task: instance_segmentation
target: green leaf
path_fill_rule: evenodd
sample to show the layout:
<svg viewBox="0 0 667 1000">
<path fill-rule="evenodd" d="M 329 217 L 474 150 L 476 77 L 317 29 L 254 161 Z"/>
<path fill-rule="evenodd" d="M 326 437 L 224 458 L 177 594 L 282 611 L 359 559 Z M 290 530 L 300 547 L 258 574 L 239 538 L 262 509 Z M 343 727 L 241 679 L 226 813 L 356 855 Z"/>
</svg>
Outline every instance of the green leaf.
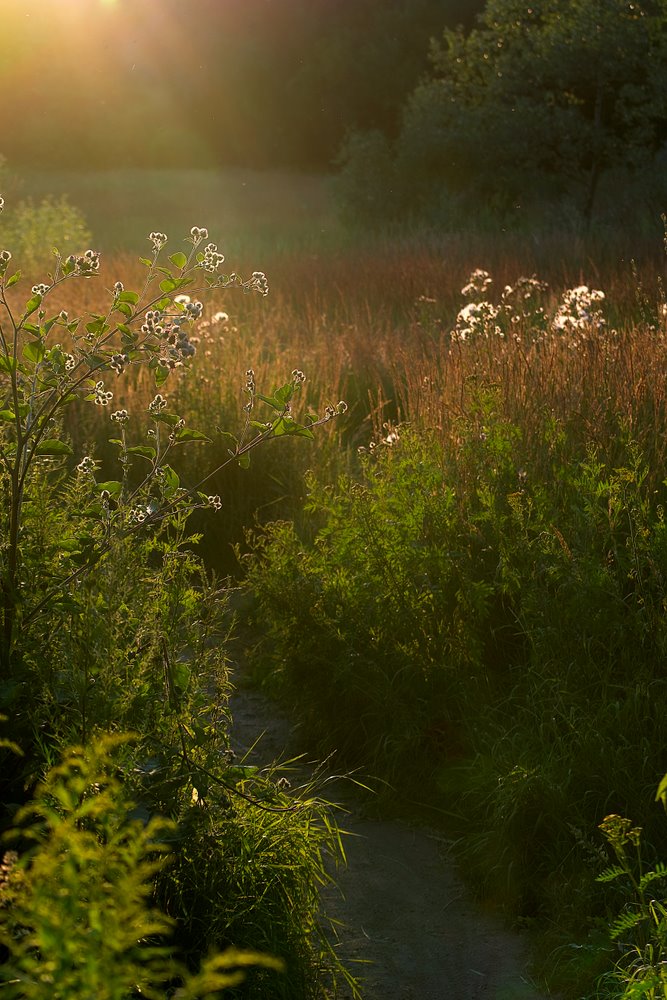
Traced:
<svg viewBox="0 0 667 1000">
<path fill-rule="evenodd" d="M 160 365 L 155 368 L 155 384 L 157 388 L 161 387 L 166 381 L 168 377 L 170 370 Z"/>
<path fill-rule="evenodd" d="M 13 411 L 8 409 L 3 409 L 5 410 L 0 410 L 0 421 L 12 422 L 16 419 L 16 415 Z"/>
<path fill-rule="evenodd" d="M 52 317 L 44 323 L 40 330 L 40 336 L 47 336 L 54 324 L 61 318 L 57 315 Z"/>
<path fill-rule="evenodd" d="M 119 302 L 128 303 L 132 305 L 136 305 L 139 300 L 139 295 L 137 292 L 129 290 L 124 290 L 118 295 L 117 300 Z"/>
<path fill-rule="evenodd" d="M 129 453 L 138 455 L 149 460 L 153 460 L 156 456 L 156 451 L 154 448 L 147 446 L 134 446 L 127 449 Z"/>
<path fill-rule="evenodd" d="M 178 442 L 185 442 L 189 441 L 194 442 L 209 442 L 212 440 L 206 435 L 203 432 L 188 428 L 181 428 L 176 434 L 176 438 Z"/>
<path fill-rule="evenodd" d="M 36 454 L 43 455 L 57 456 L 66 455 L 72 455 L 74 450 L 64 441 L 57 439 L 46 439 L 39 444 L 36 449 Z"/>
<path fill-rule="evenodd" d="M 178 287 L 178 283 L 176 279 L 170 277 L 164 279 L 160 282 L 159 287 L 162 292 L 167 293 L 174 291 Z"/>
<path fill-rule="evenodd" d="M 238 463 L 240 468 L 244 469 L 248 469 L 250 466 L 250 456 L 247 452 L 243 454 L 238 456 Z"/>
<path fill-rule="evenodd" d="M 222 431 L 217 428 L 215 429 L 218 430 L 221 446 L 227 445 L 229 454 L 235 455 L 238 447 L 238 439 L 231 433 L 226 431 Z"/>
<path fill-rule="evenodd" d="M 106 332 L 111 328 L 102 316 L 95 316 L 94 319 L 86 324 L 86 331 L 93 335 L 100 335 Z"/>
<path fill-rule="evenodd" d="M 162 412 L 153 415 L 153 420 L 164 423 L 170 426 L 175 426 L 178 422 L 180 418 L 177 414 L 167 411 Z"/>
<path fill-rule="evenodd" d="M 67 552 L 81 552 L 81 544 L 79 539 L 74 536 L 64 538 L 60 538 L 56 545 L 57 550 Z"/>
<path fill-rule="evenodd" d="M 25 318 L 35 312 L 41 304 L 42 300 L 42 296 L 39 294 L 34 294 L 31 298 L 26 304 L 25 310 L 23 316 Z"/>
<path fill-rule="evenodd" d="M 288 435 L 305 437 L 311 439 L 315 439 L 312 431 L 307 427 L 298 423 L 288 416 L 277 418 L 273 425 L 272 432 L 274 437 L 278 437 Z"/>
<path fill-rule="evenodd" d="M 275 409 L 280 410 L 284 408 L 278 400 L 274 397 L 268 397 L 263 395 L 259 393 L 256 393 L 256 398 L 266 403 L 270 406 Z"/>
<path fill-rule="evenodd" d="M 274 391 L 274 397 L 278 402 L 279 405 L 283 407 L 289 403 L 294 394 L 294 386 L 290 381 Z"/>
<path fill-rule="evenodd" d="M 16 284 L 20 279 L 21 275 L 21 271 L 19 270 L 12 275 L 6 282 L 6 288 L 9 288 Z"/>
<path fill-rule="evenodd" d="M 116 311 L 121 312 L 126 318 L 130 318 L 133 313 L 132 307 L 128 303 L 124 302 L 118 302 L 115 307 Z"/>
<path fill-rule="evenodd" d="M 140 257 L 139 262 L 145 266 L 149 267 L 149 268 L 153 266 L 153 261 L 149 259 L 144 257 Z"/>
<path fill-rule="evenodd" d="M 185 253 L 179 251 L 169 256 L 169 259 L 173 265 L 181 269 L 184 268 L 187 263 L 187 257 Z"/>
<path fill-rule="evenodd" d="M 98 492 L 107 491 L 112 497 L 116 497 L 120 495 L 122 487 L 121 481 L 108 481 L 96 484 L 96 488 Z"/>
<path fill-rule="evenodd" d="M 25 344 L 22 351 L 23 357 L 29 362 L 36 364 L 42 360 L 46 351 L 43 341 L 37 340 Z"/>
<path fill-rule="evenodd" d="M 667 811 L 667 774 L 665 774 L 658 787 L 656 795 L 656 801 L 661 801 Z"/>
<path fill-rule="evenodd" d="M 180 479 L 177 473 L 168 465 L 164 465 L 162 468 L 163 493 L 166 498 L 172 497 L 180 487 Z"/>
<path fill-rule="evenodd" d="M 0 370 L 4 371 L 10 374 L 15 372 L 17 367 L 17 362 L 15 358 L 7 355 L 0 354 Z"/>
<path fill-rule="evenodd" d="M 179 661 L 171 664 L 171 677 L 173 685 L 179 693 L 184 693 L 189 686 L 191 674 L 190 668 L 183 662 Z"/>
</svg>

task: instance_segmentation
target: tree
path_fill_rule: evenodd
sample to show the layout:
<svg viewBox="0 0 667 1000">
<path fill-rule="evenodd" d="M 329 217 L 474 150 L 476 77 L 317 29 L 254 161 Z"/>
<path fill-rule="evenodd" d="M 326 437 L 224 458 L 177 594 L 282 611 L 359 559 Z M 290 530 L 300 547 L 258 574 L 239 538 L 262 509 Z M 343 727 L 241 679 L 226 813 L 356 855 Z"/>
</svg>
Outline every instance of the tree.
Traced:
<svg viewBox="0 0 667 1000">
<path fill-rule="evenodd" d="M 413 210 L 422 210 L 446 191 L 472 193 L 499 207 L 505 207 L 522 194 L 538 198 L 566 193 L 575 196 L 587 221 L 593 214 L 600 179 L 612 166 L 633 169 L 646 165 L 667 137 L 667 0 L 489 0 L 473 31 L 446 30 L 440 40 L 431 42 L 431 73 L 413 92 L 404 109 L 402 129 L 395 147 L 394 176 L 403 185 L 402 202 Z"/>
</svg>

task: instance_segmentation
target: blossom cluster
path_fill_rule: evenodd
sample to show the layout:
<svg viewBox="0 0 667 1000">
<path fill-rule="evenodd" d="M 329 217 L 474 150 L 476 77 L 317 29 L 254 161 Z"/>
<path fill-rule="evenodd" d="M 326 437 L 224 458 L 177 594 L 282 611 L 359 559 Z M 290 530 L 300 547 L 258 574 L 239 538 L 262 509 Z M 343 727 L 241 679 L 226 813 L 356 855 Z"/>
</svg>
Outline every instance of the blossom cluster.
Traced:
<svg viewBox="0 0 667 1000">
<path fill-rule="evenodd" d="M 158 363 L 161 367 L 172 369 L 182 365 L 185 359 L 193 357 L 196 352 L 196 347 L 186 328 L 185 323 L 193 323 L 201 317 L 203 310 L 202 302 L 192 302 L 186 295 L 176 296 L 174 300 L 180 312 L 170 313 L 158 310 L 150 310 L 146 312 L 140 331 L 147 337 L 153 337 L 158 341 L 159 351 Z"/>
<path fill-rule="evenodd" d="M 215 272 L 224 261 L 224 255 L 218 252 L 217 244 L 213 243 L 209 243 L 203 250 L 203 257 L 198 266 L 211 273 Z"/>
<path fill-rule="evenodd" d="M 74 275 L 85 277 L 89 277 L 99 272 L 100 262 L 100 252 L 89 249 L 84 254 L 78 255 L 71 255 L 66 259 L 65 263 L 68 268 L 73 270 Z"/>
<path fill-rule="evenodd" d="M 457 315 L 455 328 L 451 335 L 453 340 L 460 342 L 476 337 L 504 336 L 503 330 L 498 324 L 499 308 L 487 301 L 471 302 L 462 308 Z"/>
<path fill-rule="evenodd" d="M 520 276 L 515 283 L 504 287 L 497 305 L 485 297 L 492 282 L 489 272 L 477 268 L 460 292 L 467 297 L 477 296 L 458 312 L 451 338 L 455 342 L 494 337 L 509 338 L 519 342 L 526 336 L 532 344 L 542 342 L 549 333 L 569 335 L 569 345 L 576 348 L 591 333 L 598 333 L 606 327 L 602 307 L 605 296 L 601 290 L 582 285 L 565 291 L 555 309 L 548 314 L 543 301 L 549 285 L 533 276 Z"/>
<path fill-rule="evenodd" d="M 585 339 L 588 331 L 598 332 L 604 328 L 605 322 L 601 305 L 605 298 L 604 292 L 597 289 L 591 289 L 585 284 L 565 291 L 552 322 L 552 327 L 555 332 L 573 334 Z"/>
<path fill-rule="evenodd" d="M 250 280 L 247 284 L 248 289 L 257 291 L 263 296 L 268 295 L 269 289 L 268 281 L 265 274 L 260 271 L 253 272 Z"/>
<path fill-rule="evenodd" d="M 493 282 L 489 272 L 479 268 L 472 271 L 467 283 L 461 290 L 461 294 L 467 297 L 486 295 L 487 291 Z"/>
</svg>

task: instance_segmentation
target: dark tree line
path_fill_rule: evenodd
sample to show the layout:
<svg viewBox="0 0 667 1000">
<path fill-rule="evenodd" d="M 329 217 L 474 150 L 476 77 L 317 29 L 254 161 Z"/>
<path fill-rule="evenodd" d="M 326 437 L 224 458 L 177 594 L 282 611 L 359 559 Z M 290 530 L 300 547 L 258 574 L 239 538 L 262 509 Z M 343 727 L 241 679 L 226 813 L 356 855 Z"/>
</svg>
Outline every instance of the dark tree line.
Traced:
<svg viewBox="0 0 667 1000">
<path fill-rule="evenodd" d="M 600 189 L 606 185 L 609 214 L 615 217 L 627 191 L 629 213 L 638 215 L 641 201 L 656 218 L 665 206 L 658 203 L 667 190 L 658 183 L 661 171 L 655 160 L 667 143 L 667 0 L 488 0 L 472 31 L 446 29 L 431 45 L 430 68 L 404 103 L 398 135 L 392 136 L 384 129 L 358 131 L 347 143 L 340 192 L 352 218 L 428 218 L 441 224 L 486 213 L 511 215 L 527 204 L 571 205 L 587 225 L 600 205 Z"/>
</svg>

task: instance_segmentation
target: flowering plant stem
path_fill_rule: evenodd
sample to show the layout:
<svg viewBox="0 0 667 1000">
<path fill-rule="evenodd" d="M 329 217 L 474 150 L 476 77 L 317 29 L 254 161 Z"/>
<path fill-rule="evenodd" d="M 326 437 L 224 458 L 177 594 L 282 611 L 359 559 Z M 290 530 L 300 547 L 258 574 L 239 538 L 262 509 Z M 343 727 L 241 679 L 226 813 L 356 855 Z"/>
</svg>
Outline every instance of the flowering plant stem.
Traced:
<svg viewBox="0 0 667 1000">
<path fill-rule="evenodd" d="M 86 455 L 72 471 L 72 448 L 63 436 L 59 422 L 65 407 L 82 398 L 105 409 L 114 396 L 102 377 L 110 373 L 119 378 L 132 367 L 148 369 L 160 390 L 174 369 L 188 367 L 197 350 L 189 332 L 204 312 L 202 303 L 182 293 L 203 276 L 203 289 L 234 287 L 266 296 L 269 287 L 264 274 L 256 270 L 247 281 L 235 273 L 221 273 L 224 257 L 208 239 L 208 231 L 194 226 L 186 240 L 190 250 L 171 253 L 167 266 L 158 259 L 167 239 L 162 233 L 151 233 L 152 254 L 140 261 L 148 270 L 141 293 L 125 289 L 121 281 L 114 283 L 107 313 L 72 319 L 64 309 L 49 316 L 44 305 L 55 289 L 68 282 L 91 279 L 99 274 L 99 254 L 93 250 L 64 259 L 56 253 L 56 266 L 47 283 L 36 284 L 22 310 L 16 311 L 11 290 L 20 280 L 20 272 L 9 275 L 10 251 L 0 251 L 0 485 L 7 500 L 5 541 L 0 549 L 0 610 L 1 622 L 0 683 L 11 679 L 18 666 L 16 639 L 59 601 L 68 598 L 70 612 L 76 605 L 75 585 L 121 540 L 206 506 L 220 509 L 220 498 L 204 495 L 201 487 L 230 462 L 247 467 L 250 453 L 270 439 L 287 435 L 312 436 L 312 430 L 341 412 L 344 406 L 328 407 L 323 417 L 310 416 L 301 424 L 291 415 L 291 401 L 306 377 L 296 369 L 287 383 L 265 396 L 256 392 L 253 369 L 246 372 L 246 422 L 240 439 L 224 434 L 229 457 L 191 487 L 184 487 L 169 462 L 175 447 L 210 440 L 205 433 L 185 426 L 185 419 L 167 409 L 167 399 L 159 391 L 148 407 L 148 445 L 130 445 L 125 426 L 131 416 L 125 409 L 110 413 L 120 435 L 110 441 L 118 450 L 119 480 L 97 482 L 98 462 Z M 48 568 L 29 566 L 30 531 L 25 506 L 33 481 L 41 476 L 51 500 L 60 503 L 65 495 L 74 513 L 71 538 L 61 542 Z M 257 400 L 270 407 L 270 419 L 261 423 L 251 418 Z M 67 344 L 53 343 L 53 334 L 59 330 Z M 132 463 L 148 463 L 138 474 Z"/>
</svg>

